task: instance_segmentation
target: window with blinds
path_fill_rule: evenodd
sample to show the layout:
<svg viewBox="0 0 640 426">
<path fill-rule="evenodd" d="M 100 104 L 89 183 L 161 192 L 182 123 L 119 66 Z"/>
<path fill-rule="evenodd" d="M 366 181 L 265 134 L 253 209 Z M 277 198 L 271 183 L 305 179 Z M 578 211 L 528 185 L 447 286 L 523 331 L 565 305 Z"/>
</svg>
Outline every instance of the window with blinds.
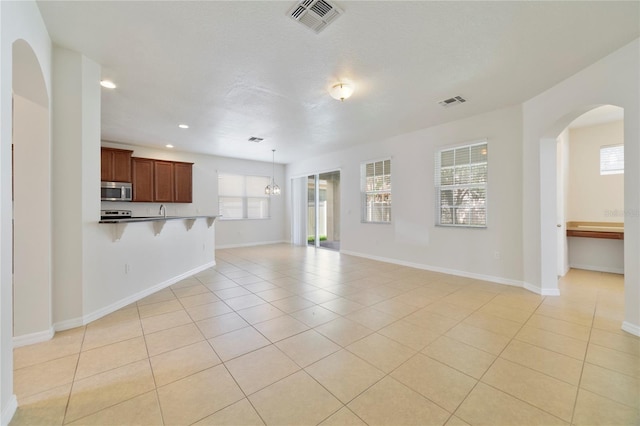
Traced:
<svg viewBox="0 0 640 426">
<path fill-rule="evenodd" d="M 363 163 L 361 167 L 361 185 L 362 207 L 362 221 L 369 223 L 391 223 L 391 159 L 386 159 L 380 161 Z"/>
<path fill-rule="evenodd" d="M 250 176 L 221 173 L 218 176 L 218 190 L 219 212 L 221 216 L 220 220 L 255 219 L 266 219 L 270 218 L 270 201 L 269 196 L 265 194 L 265 188 L 270 182 L 270 178 L 262 176 Z"/>
<path fill-rule="evenodd" d="M 620 144 L 621 145 L 616 145 L 602 146 L 600 149 L 600 175 L 623 174 L 624 172 L 624 145 Z"/>
<path fill-rule="evenodd" d="M 483 141 L 467 145 L 437 151 L 435 159 L 435 180 L 437 215 L 436 224 L 444 226 L 487 227 L 488 143 Z"/>
</svg>

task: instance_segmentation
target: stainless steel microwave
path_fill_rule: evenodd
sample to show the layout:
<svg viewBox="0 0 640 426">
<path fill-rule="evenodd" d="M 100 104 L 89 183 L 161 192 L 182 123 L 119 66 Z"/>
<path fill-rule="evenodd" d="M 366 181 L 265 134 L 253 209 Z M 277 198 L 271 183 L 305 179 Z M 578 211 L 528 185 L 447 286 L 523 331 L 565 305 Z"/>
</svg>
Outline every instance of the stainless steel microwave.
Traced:
<svg viewBox="0 0 640 426">
<path fill-rule="evenodd" d="M 103 181 L 101 184 L 101 201 L 132 201 L 132 184 L 124 182 L 107 182 Z"/>
</svg>

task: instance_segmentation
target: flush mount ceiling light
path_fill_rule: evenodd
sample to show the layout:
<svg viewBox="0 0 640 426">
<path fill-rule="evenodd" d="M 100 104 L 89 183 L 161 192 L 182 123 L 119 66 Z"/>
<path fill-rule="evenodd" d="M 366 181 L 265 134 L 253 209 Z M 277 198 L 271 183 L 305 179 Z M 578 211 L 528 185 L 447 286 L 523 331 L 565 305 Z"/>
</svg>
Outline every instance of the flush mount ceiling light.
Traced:
<svg viewBox="0 0 640 426">
<path fill-rule="evenodd" d="M 168 144 L 164 146 L 166 146 L 166 148 L 174 148 L 174 146 L 170 144 Z"/>
<path fill-rule="evenodd" d="M 275 182 L 274 178 L 275 170 L 275 149 L 272 149 L 272 172 L 271 183 L 265 187 L 265 194 L 268 195 L 278 195 L 282 192 L 281 191 L 279 187 Z"/>
<path fill-rule="evenodd" d="M 115 89 L 117 86 L 112 81 L 108 80 L 101 80 L 100 83 L 101 86 L 105 88 L 111 89 Z"/>
<path fill-rule="evenodd" d="M 178 127 L 182 129 L 188 129 L 189 127 L 189 125 L 185 124 L 179 124 Z"/>
<path fill-rule="evenodd" d="M 348 83 L 337 83 L 330 88 L 329 91 L 330 94 L 334 99 L 342 101 L 349 98 L 353 93 L 354 89 L 352 85 Z"/>
</svg>

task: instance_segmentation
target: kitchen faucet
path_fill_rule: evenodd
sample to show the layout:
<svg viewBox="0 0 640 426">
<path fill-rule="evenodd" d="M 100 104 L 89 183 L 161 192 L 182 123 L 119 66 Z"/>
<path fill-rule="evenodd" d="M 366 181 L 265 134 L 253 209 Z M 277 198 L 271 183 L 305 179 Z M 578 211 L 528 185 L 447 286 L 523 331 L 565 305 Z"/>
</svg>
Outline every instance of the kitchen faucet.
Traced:
<svg viewBox="0 0 640 426">
<path fill-rule="evenodd" d="M 162 204 L 161 203 L 159 210 L 159 215 L 162 215 L 165 219 L 166 217 L 166 210 L 164 205 Z"/>
</svg>

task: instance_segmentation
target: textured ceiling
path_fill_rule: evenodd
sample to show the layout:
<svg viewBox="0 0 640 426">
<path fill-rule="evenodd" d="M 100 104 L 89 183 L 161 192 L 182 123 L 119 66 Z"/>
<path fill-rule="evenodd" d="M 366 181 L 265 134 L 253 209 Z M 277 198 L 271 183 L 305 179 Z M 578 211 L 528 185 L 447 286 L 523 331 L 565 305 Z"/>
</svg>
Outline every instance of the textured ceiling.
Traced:
<svg viewBox="0 0 640 426">
<path fill-rule="evenodd" d="M 443 123 L 525 101 L 640 36 L 639 2 L 589 2 L 567 1 L 527 2 L 336 1 L 345 13 L 318 35 L 286 16 L 295 1 L 126 1 L 77 1 L 67 2 L 43 1 L 38 4 L 54 43 L 81 53 L 103 65 L 103 78 L 112 79 L 119 87 L 112 91 L 102 90 L 102 136 L 104 140 L 162 147 L 169 142 L 180 150 L 234 157 L 270 161 L 272 148 L 277 149 L 276 162 L 286 162 Z M 339 80 L 351 81 L 355 87 L 354 96 L 342 103 L 331 98 L 326 89 Z M 445 110 L 437 102 L 458 94 L 468 102 Z M 251 135 L 266 139 L 258 144 L 246 141 Z M 180 122 L 190 124 L 189 130 L 177 129 Z"/>
</svg>

